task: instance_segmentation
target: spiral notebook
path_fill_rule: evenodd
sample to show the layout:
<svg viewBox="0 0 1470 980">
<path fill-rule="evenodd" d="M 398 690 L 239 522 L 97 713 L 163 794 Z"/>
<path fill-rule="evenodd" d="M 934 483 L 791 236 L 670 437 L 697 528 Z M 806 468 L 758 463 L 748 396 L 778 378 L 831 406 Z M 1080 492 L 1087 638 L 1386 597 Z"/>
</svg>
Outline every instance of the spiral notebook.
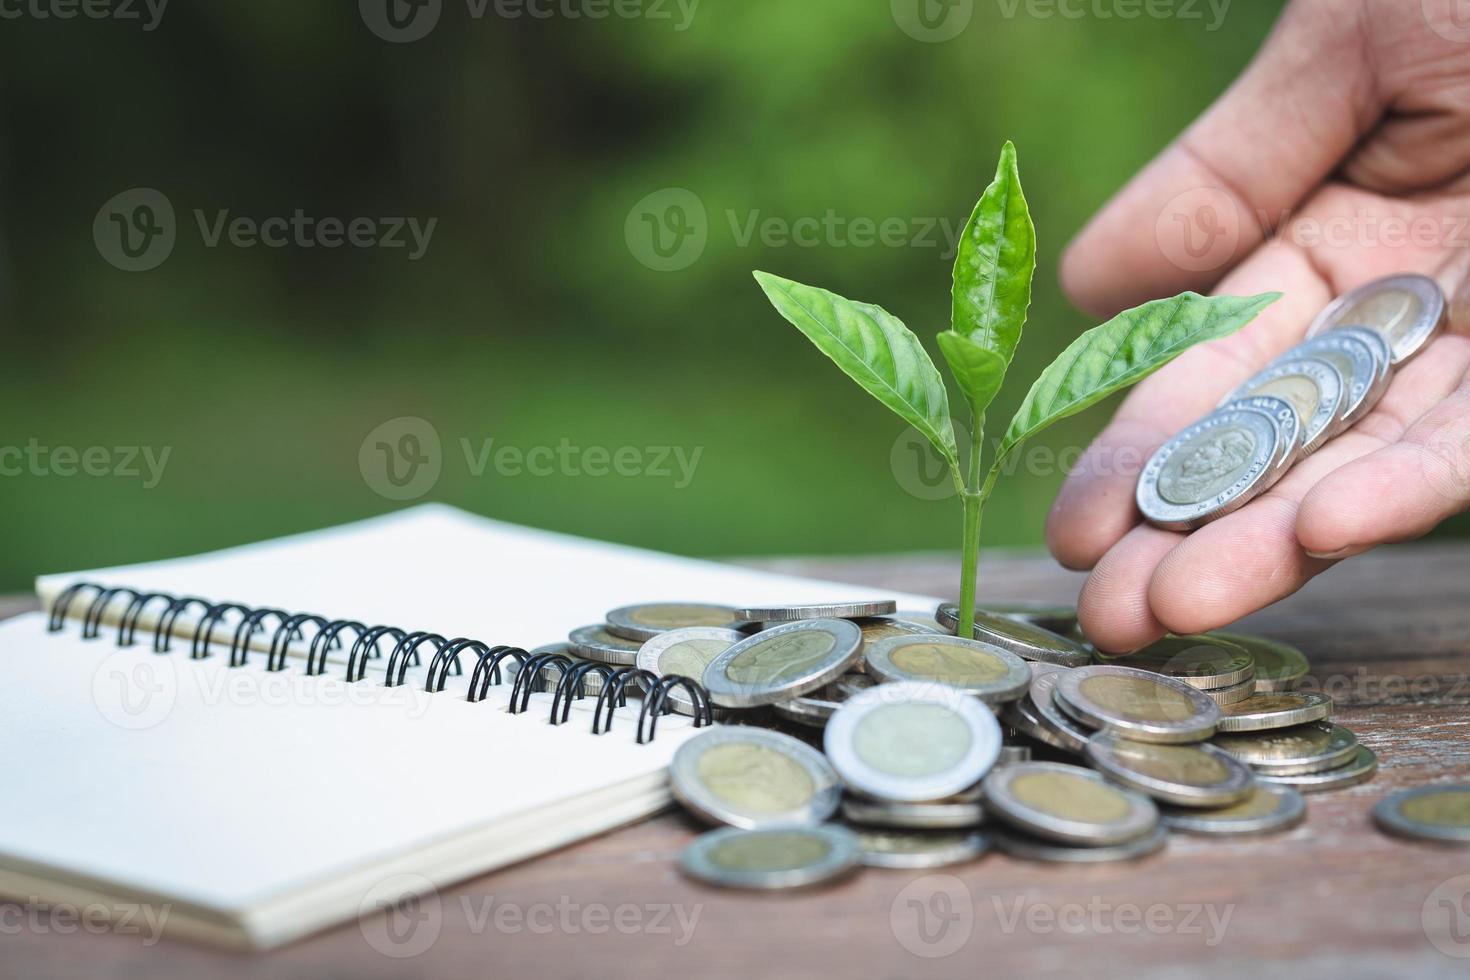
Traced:
<svg viewBox="0 0 1470 980">
<path fill-rule="evenodd" d="M 605 696 L 575 698 L 554 669 L 517 671 L 529 651 L 628 603 L 664 599 L 758 604 L 850 600 L 870 590 L 752 571 L 521 528 L 433 504 L 348 526 L 187 558 L 39 578 L 37 590 L 47 610 L 0 623 L 1 781 L 8 799 L 0 823 L 0 894 L 36 904 L 65 903 L 109 911 L 120 921 L 159 923 L 163 932 L 256 949 L 276 946 L 336 923 L 649 816 L 670 804 L 665 767 L 700 719 L 643 712 L 648 699 L 611 697 L 617 680 L 599 675 Z M 515 679 L 539 675 L 552 679 L 535 693 Z M 903 606 L 933 601 L 895 593 Z"/>
</svg>

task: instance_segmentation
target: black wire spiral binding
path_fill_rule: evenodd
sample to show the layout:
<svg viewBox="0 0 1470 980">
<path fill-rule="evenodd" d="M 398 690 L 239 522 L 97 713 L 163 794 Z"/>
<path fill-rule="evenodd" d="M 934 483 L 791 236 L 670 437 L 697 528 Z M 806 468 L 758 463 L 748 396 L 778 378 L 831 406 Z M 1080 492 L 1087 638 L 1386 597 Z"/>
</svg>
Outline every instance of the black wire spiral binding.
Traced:
<svg viewBox="0 0 1470 980">
<path fill-rule="evenodd" d="M 427 693 L 442 693 L 449 673 L 462 676 L 461 654 L 468 650 L 476 656 L 465 699 L 473 703 L 486 699 L 490 686 L 503 684 L 502 663 L 515 661 L 508 711 L 516 715 L 528 711 L 530 695 L 541 686 L 541 672 L 554 669 L 559 673 L 548 721 L 555 725 L 568 722 L 572 701 L 587 697 L 587 677 L 594 674 L 603 681 L 593 713 L 592 734 L 610 732 L 615 708 L 626 706 L 629 684 L 645 691 L 635 730 L 639 745 L 654 740 L 658 716 L 673 712 L 668 693 L 677 688 L 685 691 L 693 705 L 694 728 L 713 725 L 713 710 L 707 691 L 693 679 L 676 675 L 660 676 L 636 667 L 617 668 L 596 662 L 580 662 L 556 653 L 531 654 L 519 647 L 489 645 L 463 636 L 448 640 L 440 634 L 385 625 L 368 626 L 362 622 L 228 602 L 213 603 L 203 598 L 78 582 L 64 589 L 50 606 L 47 631 L 60 632 L 72 606 L 85 592 L 92 595 L 82 616 L 82 639 L 98 639 L 109 606 L 121 596 L 127 603 L 118 622 L 117 646 L 134 647 L 139 622 L 149 605 L 162 604 L 151 647 L 154 654 L 169 654 L 175 626 L 182 615 L 197 605 L 203 612 L 190 637 L 190 659 L 210 658 L 215 631 L 231 615 L 239 616 L 228 649 L 230 668 L 247 666 L 251 639 L 269 629 L 265 621 L 272 620 L 266 667 L 271 673 L 287 669 L 292 642 L 304 640 L 307 626 L 314 629 L 307 650 L 305 672 L 309 677 L 326 674 L 328 652 L 343 648 L 343 633 L 352 633 L 345 674 L 347 682 L 364 681 L 369 660 L 383 659 L 381 644 L 386 637 L 395 643 L 388 655 L 382 683 L 389 688 L 405 685 L 407 669 L 421 665 L 420 647 L 432 647 L 424 688 Z"/>
</svg>

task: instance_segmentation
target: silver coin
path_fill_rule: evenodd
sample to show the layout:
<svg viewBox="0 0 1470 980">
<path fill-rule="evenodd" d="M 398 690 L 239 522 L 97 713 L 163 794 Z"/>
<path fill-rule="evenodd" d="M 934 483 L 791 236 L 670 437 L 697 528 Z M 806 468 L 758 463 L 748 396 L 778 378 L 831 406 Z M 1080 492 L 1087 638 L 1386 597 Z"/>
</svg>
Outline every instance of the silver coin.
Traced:
<svg viewBox="0 0 1470 980">
<path fill-rule="evenodd" d="M 1063 636 L 1071 636 L 1078 627 L 1078 614 L 1075 606 L 1054 604 L 1019 602 L 1015 603 L 1001 603 L 987 602 L 985 609 L 987 613 L 1021 621 Z"/>
<path fill-rule="evenodd" d="M 995 849 L 1015 858 L 1053 863 L 1076 863 L 1095 864 L 1139 859 L 1156 853 L 1166 845 L 1168 832 L 1160 825 L 1147 835 L 1121 844 L 1100 846 L 1070 846 L 1053 844 L 997 828 L 989 832 Z"/>
<path fill-rule="evenodd" d="M 978 826 L 984 820 L 984 811 L 978 799 L 905 803 L 889 801 L 876 801 L 847 795 L 842 801 L 841 808 L 843 818 L 851 823 L 900 829 L 958 829 Z"/>
<path fill-rule="evenodd" d="M 953 627 L 942 624 L 933 611 L 906 610 L 900 609 L 890 617 L 907 622 L 925 626 L 941 633 L 954 633 Z"/>
<path fill-rule="evenodd" d="M 1210 635 L 1235 643 L 1247 650 L 1255 663 L 1255 679 L 1258 692 L 1276 692 L 1290 690 L 1309 670 L 1308 660 L 1300 651 L 1283 643 L 1258 636 L 1214 630 Z"/>
<path fill-rule="evenodd" d="M 1367 329 L 1357 328 L 1327 331 L 1300 344 L 1277 361 L 1281 362 L 1299 357 L 1312 357 L 1331 363 L 1342 376 L 1346 386 L 1340 412 L 1344 426 L 1351 426 L 1368 414 L 1386 392 L 1390 378 L 1391 351 L 1380 336 Z M 1364 335 L 1377 339 L 1377 346 Z"/>
<path fill-rule="evenodd" d="M 1212 701 L 1221 706 L 1238 703 L 1254 696 L 1257 690 L 1255 680 L 1253 678 L 1227 687 L 1211 689 L 1201 689 Z"/>
<path fill-rule="evenodd" d="M 833 700 L 844 701 L 876 685 L 876 681 L 865 673 L 850 672 L 843 675 L 831 684 Z"/>
<path fill-rule="evenodd" d="M 857 835 L 863 863 L 870 867 L 894 869 L 929 869 L 954 865 L 978 859 L 989 849 L 989 839 L 980 832 L 958 833 L 895 833 L 890 831 L 858 830 Z"/>
<path fill-rule="evenodd" d="M 1040 718 L 1035 706 L 1028 696 L 1004 705 L 1001 711 L 1000 718 L 1004 723 L 1019 733 L 1056 748 L 1075 753 L 1079 751 L 1069 739 L 1054 730 Z"/>
<path fill-rule="evenodd" d="M 777 732 L 749 727 L 728 726 L 708 730 L 682 743 L 670 763 L 669 776 L 672 793 L 687 809 L 709 822 L 750 829 L 781 825 L 822 823 L 836 812 L 842 792 L 837 775 L 822 754 L 799 740 Z"/>
<path fill-rule="evenodd" d="M 973 634 L 974 639 L 1006 650 L 1027 661 L 1055 664 L 1066 667 L 1082 666 L 1090 662 L 1090 654 L 1074 641 L 1045 629 L 1015 619 L 981 610 L 976 610 Z"/>
<path fill-rule="evenodd" d="M 862 630 L 864 643 L 869 644 L 893 637 L 913 635 L 944 635 L 944 631 L 940 630 L 936 625 L 902 619 L 896 616 L 880 616 L 853 620 Z"/>
<path fill-rule="evenodd" d="M 709 663 L 732 646 L 746 639 L 745 635 L 733 629 L 714 627 L 684 627 L 663 632 L 644 642 L 636 655 L 636 666 L 660 677 L 679 675 L 700 682 Z M 693 714 L 694 705 L 687 692 L 675 686 L 668 691 L 667 702 L 676 711 L 683 714 Z"/>
<path fill-rule="evenodd" d="M 572 652 L 583 658 L 618 666 L 634 666 L 642 643 L 609 633 L 604 625 L 589 625 L 573 630 L 569 637 L 569 644 Z"/>
<path fill-rule="evenodd" d="M 1099 732 L 1089 740 L 1086 754 L 1090 762 L 1110 779 L 1164 803 L 1188 807 L 1220 807 L 1234 804 L 1249 796 L 1254 786 L 1253 774 L 1244 764 L 1209 743 L 1185 745 L 1156 745 L 1119 739 Z"/>
<path fill-rule="evenodd" d="M 942 683 L 975 696 L 990 704 L 1012 701 L 1022 696 L 1031 683 L 1031 674 L 1025 662 L 1010 652 L 987 643 L 939 634 L 892 637 L 866 645 L 864 656 L 868 673 L 885 682 L 913 681 Z"/>
<path fill-rule="evenodd" d="M 1330 697 L 1318 693 L 1289 691 L 1256 694 L 1245 700 L 1221 707 L 1217 730 L 1223 732 L 1250 732 L 1290 727 L 1324 719 L 1331 714 L 1333 703 Z"/>
<path fill-rule="evenodd" d="M 1133 841 L 1150 833 L 1158 824 L 1158 810 L 1152 801 L 1137 792 L 1108 782 L 1096 772 L 1077 766 L 1043 762 L 1032 762 L 997 768 L 982 783 L 986 812 L 993 818 L 1033 836 L 1072 845 L 1101 846 Z"/>
<path fill-rule="evenodd" d="M 1003 744 L 996 764 L 997 766 L 1010 765 L 1031 761 L 1032 755 L 1030 747 L 1022 745 Z"/>
<path fill-rule="evenodd" d="M 791 699 L 818 689 L 845 673 L 859 658 L 861 651 L 861 631 L 853 622 L 837 619 L 818 619 L 785 624 L 747 638 L 729 648 L 708 665 L 701 681 L 716 704 L 727 707 L 747 707 Z"/>
<path fill-rule="evenodd" d="M 1273 464 L 1275 475 L 1272 480 L 1272 485 L 1305 456 L 1304 432 L 1301 420 L 1294 406 L 1283 399 L 1268 395 L 1256 395 L 1227 402 L 1222 408 L 1259 411 L 1271 417 L 1278 430 L 1277 454 Z"/>
<path fill-rule="evenodd" d="M 1279 398 L 1293 405 L 1301 421 L 1304 452 L 1310 455 L 1341 430 L 1346 389 L 1344 378 L 1331 363 L 1314 357 L 1298 357 L 1271 365 L 1244 383 L 1221 403 L 1226 404 L 1245 398 L 1264 395 Z"/>
<path fill-rule="evenodd" d="M 1258 773 L 1256 777 L 1259 781 L 1278 786 L 1288 786 L 1304 793 L 1340 789 L 1369 780 L 1377 768 L 1377 756 L 1370 750 L 1359 744 L 1350 763 L 1332 769 L 1311 773 L 1288 775 L 1270 775 Z"/>
<path fill-rule="evenodd" d="M 1084 753 L 1091 732 L 1080 725 L 1058 705 L 1055 696 L 1055 685 L 1066 672 L 1065 667 L 1049 671 L 1035 673 L 1027 697 L 1042 725 L 1046 727 L 1052 736 L 1048 743 L 1074 754 Z"/>
<path fill-rule="evenodd" d="M 1148 522 L 1169 530 L 1191 530 L 1237 510 L 1269 488 L 1278 475 L 1274 465 L 1278 457 L 1280 433 L 1272 418 L 1258 411 L 1238 408 L 1218 410 L 1175 436 L 1152 456 L 1141 473 L 1136 492 L 1137 505 Z"/>
<path fill-rule="evenodd" d="M 772 711 L 778 716 L 789 722 L 807 727 L 824 728 L 831 716 L 841 704 L 835 700 L 830 700 L 814 695 L 809 695 L 796 698 L 775 702 L 771 706 Z"/>
<path fill-rule="evenodd" d="M 893 600 L 871 600 L 869 601 L 769 607 L 744 607 L 736 610 L 735 614 L 740 620 L 773 623 L 786 623 L 806 620 L 855 619 L 884 616 L 894 613 L 897 607 Z"/>
<path fill-rule="evenodd" d="M 1263 785 L 1258 783 L 1249 797 L 1228 807 L 1210 810 L 1202 810 L 1167 807 L 1161 808 L 1163 823 L 1169 830 L 1201 835 L 1220 836 L 1254 835 L 1284 831 L 1301 823 L 1306 814 L 1306 804 L 1302 795 L 1292 788 Z"/>
<path fill-rule="evenodd" d="M 1161 744 L 1175 744 L 1202 741 L 1214 734 L 1222 709 L 1200 691 L 1174 678 L 1126 667 L 1095 665 L 1066 672 L 1058 677 L 1052 698 L 1058 707 L 1085 725 L 1125 738 Z"/>
<path fill-rule="evenodd" d="M 790 826 L 751 830 L 728 828 L 709 832 L 692 841 L 681 855 L 681 870 L 687 875 L 709 884 L 724 887 L 767 890 L 806 887 L 830 881 L 852 871 L 860 865 L 861 856 L 856 836 L 846 828 L 826 823 L 818 826 Z"/>
<path fill-rule="evenodd" d="M 1139 651 L 1125 655 L 1099 657 L 1099 663 L 1136 668 L 1174 678 L 1199 689 L 1229 688 L 1254 679 L 1255 672 L 1254 659 L 1244 647 L 1215 634 L 1203 635 L 1168 636 Z"/>
<path fill-rule="evenodd" d="M 1277 775 L 1304 774 L 1332 769 L 1350 763 L 1359 742 L 1353 732 L 1330 722 L 1320 721 L 1307 724 L 1262 731 L 1234 733 L 1217 733 L 1213 740 L 1216 746 L 1234 756 L 1260 774 Z"/>
<path fill-rule="evenodd" d="M 1445 327 L 1447 306 L 1443 292 L 1434 280 L 1426 276 L 1411 274 L 1387 277 L 1368 283 L 1338 298 L 1320 313 L 1309 329 L 1308 336 L 1314 337 L 1327 330 L 1350 326 L 1367 327 L 1379 332 L 1390 345 L 1393 365 L 1400 365 L 1424 349 Z"/>
<path fill-rule="evenodd" d="M 662 602 L 624 606 L 606 613 L 606 628 L 611 634 L 642 642 L 673 629 L 692 627 L 732 628 L 738 620 L 733 609 L 727 606 L 699 603 Z"/>
<path fill-rule="evenodd" d="M 1440 784 L 1399 791 L 1382 800 L 1374 807 L 1373 816 L 1380 828 L 1399 836 L 1447 843 L 1470 844 L 1470 784 Z"/>
<path fill-rule="evenodd" d="M 892 801 L 928 801 L 954 795 L 974 785 L 992 768 L 999 754 L 1002 736 L 994 715 L 976 699 L 938 683 L 904 682 L 877 686 L 844 703 L 832 716 L 823 735 L 826 754 L 845 784 L 869 796 Z"/>
</svg>

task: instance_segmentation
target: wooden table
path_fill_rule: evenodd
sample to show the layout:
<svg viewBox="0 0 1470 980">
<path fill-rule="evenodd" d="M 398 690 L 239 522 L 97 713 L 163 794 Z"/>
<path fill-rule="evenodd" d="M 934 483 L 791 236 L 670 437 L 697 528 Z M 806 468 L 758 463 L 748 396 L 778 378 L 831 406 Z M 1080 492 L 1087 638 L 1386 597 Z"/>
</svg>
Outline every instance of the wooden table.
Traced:
<svg viewBox="0 0 1470 980">
<path fill-rule="evenodd" d="M 1310 797 L 1308 822 L 1286 835 L 1224 843 L 1174 835 L 1165 852 L 1137 863 L 1093 867 L 1026 864 L 997 855 L 937 873 L 865 870 L 835 887 L 808 893 L 755 896 L 708 889 L 686 881 L 674 869 L 679 851 L 700 828 L 681 814 L 670 814 L 459 886 L 418 910 L 439 937 L 420 955 L 401 959 L 379 952 L 385 919 L 350 924 L 268 955 L 245 956 L 169 941 L 146 947 L 139 937 L 18 929 L 22 907 L 0 905 L 0 974 L 17 977 L 259 978 L 518 977 L 877 977 L 1066 975 L 1179 976 L 1467 976 L 1470 958 L 1470 876 L 1470 851 L 1405 842 L 1379 834 L 1369 822 L 1370 806 L 1393 789 L 1470 776 L 1470 545 L 1404 546 L 1346 563 L 1287 602 L 1250 618 L 1243 626 L 1301 646 L 1315 666 L 1309 684 L 1335 695 L 1338 719 L 1381 757 L 1377 778 L 1352 789 Z M 946 555 L 906 558 L 766 561 L 764 567 L 928 594 L 953 595 L 953 560 Z M 1080 580 L 1038 555 L 989 556 L 981 573 L 982 595 L 995 600 L 1073 600 Z M 1457 934 L 1446 931 L 1447 899 L 1460 902 Z"/>
</svg>

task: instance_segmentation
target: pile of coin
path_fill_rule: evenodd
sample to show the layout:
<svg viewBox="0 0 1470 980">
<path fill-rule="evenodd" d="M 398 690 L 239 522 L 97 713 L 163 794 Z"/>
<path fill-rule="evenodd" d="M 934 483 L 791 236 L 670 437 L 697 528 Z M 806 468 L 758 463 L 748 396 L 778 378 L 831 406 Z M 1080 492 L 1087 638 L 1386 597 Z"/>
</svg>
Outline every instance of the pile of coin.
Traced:
<svg viewBox="0 0 1470 980">
<path fill-rule="evenodd" d="M 1224 398 L 1215 411 L 1172 438 L 1153 455 L 1139 477 L 1137 504 L 1147 521 L 1165 529 L 1191 530 L 1231 513 L 1270 489 L 1294 464 L 1364 418 L 1384 395 L 1396 369 L 1425 349 L 1446 325 L 1446 300 L 1435 280 L 1419 275 L 1400 275 L 1377 280 L 1338 298 L 1317 316 L 1303 341 Z"/>
<path fill-rule="evenodd" d="M 978 613 L 973 637 L 953 636 L 959 610 L 947 603 L 932 613 L 898 612 L 893 601 L 751 609 L 670 602 L 612 611 L 604 624 L 575 631 L 565 648 L 570 655 L 696 678 L 707 688 L 724 724 L 694 736 L 679 748 L 669 769 L 673 795 L 691 814 L 721 828 L 697 839 L 682 857 L 686 874 L 727 887 L 783 889 L 826 882 L 861 867 L 931 868 L 974 860 L 993 848 L 1023 860 L 1083 863 L 1141 858 L 1164 848 L 1170 832 L 1238 837 L 1290 830 L 1305 818 L 1304 794 L 1350 786 L 1373 776 L 1378 760 L 1351 732 L 1331 721 L 1332 699 L 1294 688 L 1309 670 L 1301 651 L 1265 638 L 1225 632 L 1165 639 L 1131 656 L 1106 657 L 1084 643 L 1071 607 L 1010 606 Z M 1386 831 L 1432 840 L 1470 841 L 1470 787 L 1436 787 L 1384 800 L 1374 815 Z M 675 692 L 669 705 L 686 714 L 693 708 Z"/>
</svg>

